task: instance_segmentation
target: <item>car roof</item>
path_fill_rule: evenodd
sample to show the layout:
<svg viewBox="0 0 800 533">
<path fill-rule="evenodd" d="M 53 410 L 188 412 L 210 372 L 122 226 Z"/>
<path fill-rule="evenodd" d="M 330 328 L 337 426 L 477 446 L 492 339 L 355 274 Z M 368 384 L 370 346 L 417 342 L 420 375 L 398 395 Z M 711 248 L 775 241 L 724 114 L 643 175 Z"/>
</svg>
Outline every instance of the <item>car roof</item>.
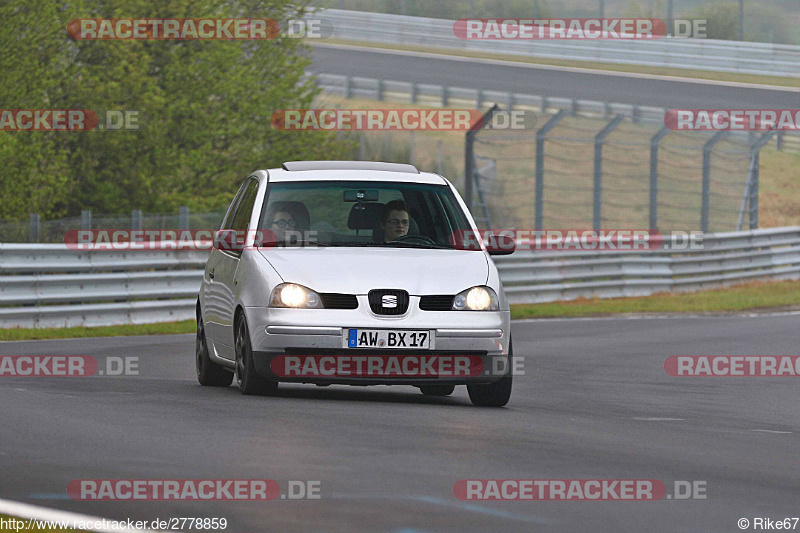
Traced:
<svg viewBox="0 0 800 533">
<path fill-rule="evenodd" d="M 337 161 L 333 162 L 297 162 L 283 164 L 289 168 L 297 168 L 303 170 L 287 170 L 283 168 L 266 169 L 270 182 L 321 181 L 369 181 L 415 183 L 443 185 L 447 183 L 443 177 L 435 173 L 419 172 L 413 165 L 390 164 L 385 163 L 359 164 L 369 162 L 348 162 Z M 325 163 L 333 163 L 327 169 Z M 310 167 L 314 170 L 304 170 Z M 345 168 L 351 166 L 355 168 Z"/>
</svg>

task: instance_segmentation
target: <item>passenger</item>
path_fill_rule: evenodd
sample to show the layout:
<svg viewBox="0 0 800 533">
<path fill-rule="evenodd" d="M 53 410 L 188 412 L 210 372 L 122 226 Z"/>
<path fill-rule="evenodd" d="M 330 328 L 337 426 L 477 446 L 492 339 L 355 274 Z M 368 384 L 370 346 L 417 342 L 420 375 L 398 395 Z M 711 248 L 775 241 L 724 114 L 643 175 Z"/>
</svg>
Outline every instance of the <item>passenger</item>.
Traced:
<svg viewBox="0 0 800 533">
<path fill-rule="evenodd" d="M 270 207 L 267 218 L 267 222 L 266 229 L 270 230 L 275 233 L 276 238 L 276 242 L 284 242 L 286 239 L 286 232 L 295 230 L 296 226 L 296 220 L 287 208 L 279 202 Z"/>
</svg>

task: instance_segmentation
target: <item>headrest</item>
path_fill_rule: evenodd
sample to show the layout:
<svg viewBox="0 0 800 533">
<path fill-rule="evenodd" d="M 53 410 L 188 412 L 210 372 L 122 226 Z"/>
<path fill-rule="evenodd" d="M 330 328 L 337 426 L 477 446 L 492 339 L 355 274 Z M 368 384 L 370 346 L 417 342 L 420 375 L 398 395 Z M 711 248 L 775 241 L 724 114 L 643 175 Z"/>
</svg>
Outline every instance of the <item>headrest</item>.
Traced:
<svg viewBox="0 0 800 533">
<path fill-rule="evenodd" d="M 370 230 L 374 228 L 376 224 L 380 225 L 380 217 L 385 204 L 377 202 L 356 202 L 351 208 L 348 219 L 348 228 L 352 230 Z"/>
</svg>

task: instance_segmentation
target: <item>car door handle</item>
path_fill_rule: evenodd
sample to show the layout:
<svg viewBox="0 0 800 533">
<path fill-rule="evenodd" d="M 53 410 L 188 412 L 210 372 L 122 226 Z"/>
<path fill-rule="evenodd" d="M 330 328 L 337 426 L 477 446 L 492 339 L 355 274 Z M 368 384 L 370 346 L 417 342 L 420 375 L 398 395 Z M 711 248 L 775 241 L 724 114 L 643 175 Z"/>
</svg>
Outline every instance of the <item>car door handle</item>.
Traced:
<svg viewBox="0 0 800 533">
<path fill-rule="evenodd" d="M 214 270 L 211 270 L 209 273 L 209 279 L 214 279 Z"/>
</svg>

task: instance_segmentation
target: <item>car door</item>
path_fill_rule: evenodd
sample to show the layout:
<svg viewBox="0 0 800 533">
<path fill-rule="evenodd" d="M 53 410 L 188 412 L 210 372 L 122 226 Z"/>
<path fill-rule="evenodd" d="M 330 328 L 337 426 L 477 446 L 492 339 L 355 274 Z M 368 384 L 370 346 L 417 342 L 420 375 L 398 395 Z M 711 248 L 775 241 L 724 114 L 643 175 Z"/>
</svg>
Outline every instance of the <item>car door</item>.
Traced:
<svg viewBox="0 0 800 533">
<path fill-rule="evenodd" d="M 221 327 L 224 305 L 220 285 L 215 282 L 216 271 L 224 257 L 220 250 L 213 248 L 210 253 L 205 268 L 201 304 L 205 326 L 205 331 L 207 338 L 218 343 L 222 341 Z M 220 228 L 221 230 L 232 229 L 233 218 L 236 213 L 237 207 L 246 188 L 248 180 L 244 180 L 229 207 Z"/>
<path fill-rule="evenodd" d="M 234 343 L 233 328 L 233 318 L 236 298 L 234 279 L 241 255 L 241 250 L 217 250 L 219 254 L 213 270 L 213 282 L 219 307 L 219 321 L 217 325 L 218 335 L 215 340 L 222 344 L 232 348 Z M 258 180 L 250 177 L 244 187 L 241 198 L 231 219 L 230 228 L 237 231 L 237 243 L 243 246 L 255 202 L 256 202 L 259 185 Z M 231 352 L 225 350 L 219 354 L 225 356 Z"/>
</svg>

